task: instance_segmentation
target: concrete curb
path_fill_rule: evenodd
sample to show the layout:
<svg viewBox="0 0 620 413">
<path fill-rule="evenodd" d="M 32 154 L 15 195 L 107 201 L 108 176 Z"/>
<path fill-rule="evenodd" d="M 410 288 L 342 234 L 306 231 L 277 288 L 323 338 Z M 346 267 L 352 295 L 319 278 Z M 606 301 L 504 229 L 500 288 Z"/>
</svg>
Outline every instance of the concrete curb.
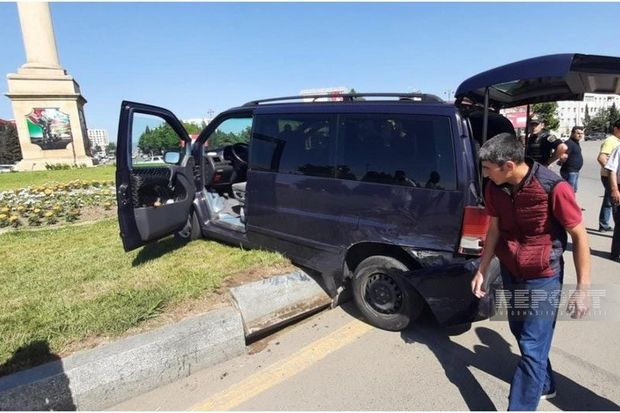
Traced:
<svg viewBox="0 0 620 413">
<path fill-rule="evenodd" d="M 236 306 L 217 309 L 200 316 L 187 319 L 173 325 L 78 353 L 66 358 L 0 378 L 0 410 L 101 410 L 125 400 L 245 353 L 247 336 L 264 333 L 329 305 L 331 300 L 312 278 L 302 272 L 295 272 L 230 289 Z"/>
</svg>

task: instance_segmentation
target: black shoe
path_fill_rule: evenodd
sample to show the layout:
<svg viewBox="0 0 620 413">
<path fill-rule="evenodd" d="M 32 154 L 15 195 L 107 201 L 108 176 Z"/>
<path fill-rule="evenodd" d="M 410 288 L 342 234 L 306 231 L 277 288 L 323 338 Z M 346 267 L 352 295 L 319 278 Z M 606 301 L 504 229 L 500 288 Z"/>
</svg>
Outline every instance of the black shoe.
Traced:
<svg viewBox="0 0 620 413">
<path fill-rule="evenodd" d="M 612 261 L 620 263 L 620 255 L 615 255 L 617 256 L 610 256 L 610 260 L 612 260 Z"/>
<path fill-rule="evenodd" d="M 598 231 L 601 232 L 606 232 L 613 231 L 613 227 L 608 226 L 610 227 L 599 226 L 599 227 Z"/>
</svg>

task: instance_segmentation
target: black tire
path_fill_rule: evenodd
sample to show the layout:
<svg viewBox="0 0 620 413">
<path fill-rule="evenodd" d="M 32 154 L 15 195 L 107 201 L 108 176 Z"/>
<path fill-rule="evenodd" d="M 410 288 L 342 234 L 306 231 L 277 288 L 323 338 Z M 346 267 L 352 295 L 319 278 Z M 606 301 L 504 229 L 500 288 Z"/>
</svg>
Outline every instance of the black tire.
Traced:
<svg viewBox="0 0 620 413">
<path fill-rule="evenodd" d="M 198 239 L 202 238 L 202 232 L 197 214 L 195 211 L 192 211 L 188 219 L 186 226 L 180 231 L 175 234 L 175 238 L 180 242 L 187 242 Z"/>
<path fill-rule="evenodd" d="M 406 265 L 394 258 L 386 256 L 372 256 L 362 261 L 355 269 L 351 285 L 354 300 L 358 308 L 367 319 L 370 324 L 381 329 L 392 331 L 399 331 L 404 329 L 413 321 L 418 318 L 424 307 L 424 301 L 414 288 L 408 285 L 400 274 L 409 270 Z"/>
</svg>

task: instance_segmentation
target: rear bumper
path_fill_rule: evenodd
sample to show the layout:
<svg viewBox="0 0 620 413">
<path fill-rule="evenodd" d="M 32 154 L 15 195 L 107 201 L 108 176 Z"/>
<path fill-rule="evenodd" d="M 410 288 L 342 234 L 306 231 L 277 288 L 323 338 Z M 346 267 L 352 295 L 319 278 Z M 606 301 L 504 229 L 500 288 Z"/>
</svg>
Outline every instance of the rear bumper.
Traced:
<svg viewBox="0 0 620 413">
<path fill-rule="evenodd" d="M 487 293 L 483 299 L 476 298 L 471 291 L 471 281 L 481 259 L 477 258 L 438 267 L 433 267 L 407 272 L 403 274 L 408 283 L 422 295 L 439 324 L 448 325 L 460 324 L 487 319 L 495 314 L 496 291 L 502 288 L 502 284 L 499 267 L 499 263 L 495 257 L 485 278 L 484 287 Z"/>
</svg>

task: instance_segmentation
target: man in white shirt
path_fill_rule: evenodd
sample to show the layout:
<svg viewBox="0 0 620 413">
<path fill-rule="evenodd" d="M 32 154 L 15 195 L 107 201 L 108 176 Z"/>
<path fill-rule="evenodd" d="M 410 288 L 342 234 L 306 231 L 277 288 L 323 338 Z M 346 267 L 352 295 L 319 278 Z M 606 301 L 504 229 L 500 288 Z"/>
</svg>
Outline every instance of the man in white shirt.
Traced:
<svg viewBox="0 0 620 413">
<path fill-rule="evenodd" d="M 620 230 L 618 227 L 618 223 L 620 223 L 620 157 L 620 146 L 617 146 L 609 155 L 608 159 L 605 165 L 605 169 L 609 171 L 609 179 L 611 200 L 613 211 L 613 217 L 615 224 L 612 241 L 611 250 L 611 259 L 620 263 Z"/>
</svg>

